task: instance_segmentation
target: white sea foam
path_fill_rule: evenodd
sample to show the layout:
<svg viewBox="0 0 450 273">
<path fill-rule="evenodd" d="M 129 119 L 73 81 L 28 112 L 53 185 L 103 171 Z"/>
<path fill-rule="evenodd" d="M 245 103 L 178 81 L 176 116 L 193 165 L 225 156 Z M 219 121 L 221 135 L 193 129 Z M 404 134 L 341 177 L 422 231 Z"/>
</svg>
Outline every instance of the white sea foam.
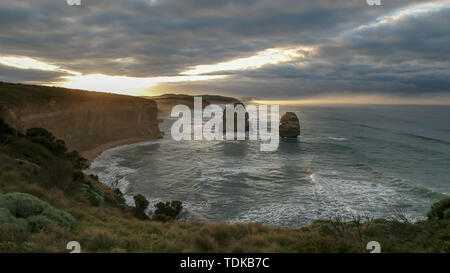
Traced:
<svg viewBox="0 0 450 273">
<path fill-rule="evenodd" d="M 150 141 L 142 142 L 115 147 L 105 151 L 100 155 L 91 163 L 90 168 L 84 172 L 88 174 L 96 174 L 99 178 L 100 182 L 112 188 L 118 188 L 122 193 L 126 204 L 130 206 L 135 206 L 133 196 L 128 194 L 130 183 L 127 179 L 127 176 L 136 172 L 137 170 L 132 168 L 119 165 L 122 159 L 118 156 L 121 152 L 141 146 L 146 146 L 150 144 L 160 143 L 164 141 L 160 140 L 157 140 L 155 141 Z"/>
</svg>

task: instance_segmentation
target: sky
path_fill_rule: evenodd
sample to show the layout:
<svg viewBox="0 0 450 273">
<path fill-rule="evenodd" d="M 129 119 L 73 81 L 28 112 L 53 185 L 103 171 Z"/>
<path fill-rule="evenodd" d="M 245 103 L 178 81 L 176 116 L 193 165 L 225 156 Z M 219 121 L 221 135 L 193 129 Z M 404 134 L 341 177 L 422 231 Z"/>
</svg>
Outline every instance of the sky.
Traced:
<svg viewBox="0 0 450 273">
<path fill-rule="evenodd" d="M 0 81 L 37 84 L 134 95 L 156 95 L 166 93 L 213 94 L 256 98 L 262 101 L 276 100 L 280 102 L 304 101 L 402 103 L 450 104 L 450 0 L 429 1 L 409 0 L 381 0 L 381 6 L 369 6 L 366 0 L 170 0 L 81 0 L 81 6 L 69 6 L 65 0 L 0 0 Z"/>
</svg>

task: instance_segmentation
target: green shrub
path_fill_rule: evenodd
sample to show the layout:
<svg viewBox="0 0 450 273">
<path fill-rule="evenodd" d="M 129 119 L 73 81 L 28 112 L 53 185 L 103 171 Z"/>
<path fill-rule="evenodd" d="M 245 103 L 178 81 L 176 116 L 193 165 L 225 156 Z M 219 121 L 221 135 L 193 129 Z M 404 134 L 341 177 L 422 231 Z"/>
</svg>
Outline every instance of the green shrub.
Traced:
<svg viewBox="0 0 450 273">
<path fill-rule="evenodd" d="M 91 204 L 91 205 L 95 206 L 99 206 L 104 203 L 105 199 L 105 195 L 103 191 L 100 188 L 88 181 L 84 181 L 84 182 L 80 184 L 80 190 L 86 193 Z"/>
<path fill-rule="evenodd" d="M 14 135 L 18 134 L 17 133 L 16 130 L 15 130 L 12 128 L 5 122 L 0 117 L 0 143 L 7 144 L 11 143 L 14 139 Z"/>
<path fill-rule="evenodd" d="M 435 220 L 450 219 L 450 198 L 446 198 L 437 202 L 432 205 L 430 210 L 427 215 L 429 220 Z"/>
<path fill-rule="evenodd" d="M 27 220 L 15 217 L 15 216 L 11 214 L 11 213 L 8 209 L 0 207 L 0 224 L 5 223 L 9 224 L 11 227 L 16 228 L 22 230 L 27 230 L 28 228 L 28 224 Z"/>
<path fill-rule="evenodd" d="M 45 216 L 41 215 L 35 215 L 27 218 L 29 229 L 33 232 L 38 232 L 45 229 L 53 224 L 52 221 Z"/>
<path fill-rule="evenodd" d="M 90 192 L 89 199 L 90 203 L 94 206 L 99 206 L 104 202 L 104 198 L 103 196 L 98 194 L 95 192 Z"/>
<path fill-rule="evenodd" d="M 145 211 L 147 208 L 149 204 L 148 200 L 142 194 L 138 194 L 133 197 L 134 199 L 135 204 L 136 208 L 141 209 L 139 210 Z"/>
<path fill-rule="evenodd" d="M 89 173 L 89 177 L 90 177 L 96 181 L 99 181 L 99 179 L 98 175 L 90 174 Z"/>
<path fill-rule="evenodd" d="M 72 177 L 73 181 L 83 183 L 85 182 L 85 177 L 84 173 L 78 170 L 73 172 Z"/>
<path fill-rule="evenodd" d="M 156 210 L 155 211 L 155 220 L 164 221 L 168 221 L 173 220 L 178 216 L 182 209 L 182 202 L 178 201 L 175 200 L 175 201 L 163 203 L 164 202 L 160 202 L 155 205 Z"/>
<path fill-rule="evenodd" d="M 41 145 L 32 141 L 26 137 L 23 137 L 11 135 L 3 135 L 10 138 L 10 142 L 9 140 L 4 147 L 3 151 L 12 157 L 24 159 L 39 165 L 44 165 L 49 161 L 55 158 L 54 154 L 49 151 L 48 149 Z"/>
<path fill-rule="evenodd" d="M 31 128 L 26 131 L 26 136 L 33 142 L 41 144 L 54 154 L 57 155 L 61 155 L 65 153 L 67 149 L 67 148 L 64 141 L 59 139 L 56 139 L 53 135 L 53 134 L 42 128 L 34 127 L 35 128 Z"/>
<path fill-rule="evenodd" d="M 68 213 L 64 211 L 55 208 L 49 204 L 32 195 L 23 193 L 19 193 L 9 193 L 0 195 L 0 221 L 22 229 L 27 229 L 35 232 L 48 227 L 51 225 L 58 225 L 64 227 L 70 227 L 75 223 L 75 219 Z"/>
<path fill-rule="evenodd" d="M 165 222 L 174 220 L 173 218 L 164 214 L 160 213 L 155 213 L 154 218 L 154 220 Z"/>
<path fill-rule="evenodd" d="M 144 210 L 140 209 L 135 207 L 136 208 L 132 208 L 132 210 L 131 210 L 135 218 L 136 217 L 137 219 L 144 220 L 148 220 L 150 219 L 148 215 L 146 214 Z"/>
<path fill-rule="evenodd" d="M 76 151 L 71 151 L 73 152 L 66 153 L 66 157 L 70 160 L 75 168 L 82 170 L 87 169 L 89 166 L 90 165 L 88 160 L 79 155 L 80 154 Z"/>
<path fill-rule="evenodd" d="M 9 134 L 0 134 L 0 144 L 9 144 L 13 142 L 14 140 L 14 136 Z"/>
<path fill-rule="evenodd" d="M 37 181 L 41 184 L 47 187 L 57 187 L 61 189 L 66 193 L 70 193 L 77 189 L 80 182 L 73 179 L 73 175 L 74 171 L 72 164 L 66 160 L 62 160 L 59 158 L 54 157 L 40 164 L 42 170 L 38 174 Z"/>
</svg>

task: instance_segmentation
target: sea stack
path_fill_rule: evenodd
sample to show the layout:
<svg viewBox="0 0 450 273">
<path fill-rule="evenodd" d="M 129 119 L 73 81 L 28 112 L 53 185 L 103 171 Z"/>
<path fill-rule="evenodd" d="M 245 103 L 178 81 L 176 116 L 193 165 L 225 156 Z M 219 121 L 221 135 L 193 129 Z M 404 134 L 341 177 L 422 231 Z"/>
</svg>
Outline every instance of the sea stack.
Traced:
<svg viewBox="0 0 450 273">
<path fill-rule="evenodd" d="M 248 112 L 245 112 L 245 133 L 249 131 L 249 116 Z M 227 107 L 225 107 L 225 109 L 223 111 L 223 133 L 226 133 L 226 117 Z M 236 133 L 238 130 L 237 126 L 238 122 L 238 117 L 237 113 L 234 113 L 234 132 Z M 237 102 L 233 104 L 233 107 L 238 107 L 236 106 L 241 105 L 245 111 L 245 105 L 241 102 Z"/>
<path fill-rule="evenodd" d="M 294 112 L 287 112 L 280 118 L 279 133 L 280 137 L 291 138 L 295 138 L 300 135 L 300 125 L 299 120 L 297 116 Z"/>
</svg>

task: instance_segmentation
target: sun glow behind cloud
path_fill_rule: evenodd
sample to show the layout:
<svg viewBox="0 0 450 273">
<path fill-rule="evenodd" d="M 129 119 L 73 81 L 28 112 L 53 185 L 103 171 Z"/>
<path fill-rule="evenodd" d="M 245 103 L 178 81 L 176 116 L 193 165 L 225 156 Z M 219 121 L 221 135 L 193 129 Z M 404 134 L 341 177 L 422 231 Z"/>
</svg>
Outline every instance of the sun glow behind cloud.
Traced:
<svg viewBox="0 0 450 273">
<path fill-rule="evenodd" d="M 50 82 L 43 82 L 39 84 L 92 91 L 100 91 L 124 94 L 133 95 L 139 95 L 142 89 L 152 87 L 160 83 L 188 82 L 195 81 L 201 81 L 219 79 L 227 77 L 226 75 L 198 76 L 189 76 L 185 75 L 181 76 L 153 77 L 135 77 L 98 74 L 90 74 L 84 75 L 79 72 L 64 69 L 56 65 L 50 64 L 33 58 L 22 56 L 0 56 L 0 64 L 7 66 L 25 70 L 29 69 L 33 70 L 50 71 L 70 74 L 70 76 L 61 76 L 60 81 Z M 130 58 L 117 59 L 124 62 L 130 62 Z"/>
<path fill-rule="evenodd" d="M 254 69 L 260 68 L 266 65 L 283 63 L 292 61 L 298 59 L 304 58 L 314 51 L 314 49 L 310 47 L 295 47 L 291 48 L 273 48 L 258 52 L 254 55 L 249 57 L 236 59 L 211 65 L 199 65 L 181 73 L 183 75 L 199 75 L 218 72 L 229 71 L 234 71 Z"/>
<path fill-rule="evenodd" d="M 140 95 L 144 89 L 152 87 L 160 83 L 170 83 L 200 81 L 222 79 L 231 76 L 227 75 L 204 75 L 209 73 L 229 71 L 238 71 L 252 69 L 256 69 L 268 65 L 301 60 L 314 51 L 312 47 L 299 47 L 273 48 L 258 52 L 252 56 L 244 58 L 240 58 L 225 62 L 209 65 L 199 65 L 193 68 L 183 72 L 179 75 L 160 77 L 134 77 L 118 75 L 106 75 L 101 73 L 84 75 L 82 73 L 63 69 L 56 65 L 51 64 L 28 57 L 18 56 L 0 56 L 0 64 L 21 69 L 27 69 L 64 72 L 72 75 L 61 76 L 59 81 L 40 84 L 77 89 L 81 89 L 93 91 L 101 91 L 133 95 Z M 122 62 L 131 62 L 133 59 L 125 58 L 118 58 L 117 61 Z"/>
<path fill-rule="evenodd" d="M 284 100 L 253 100 L 252 102 L 259 104 L 298 105 L 347 105 L 380 104 L 405 105 L 450 105 L 450 95 L 446 94 L 438 94 L 425 98 L 411 98 L 397 97 L 385 95 L 361 95 L 356 94 L 352 95 L 333 95 L 302 99 Z"/>
<path fill-rule="evenodd" d="M 43 62 L 32 58 L 21 56 L 0 56 L 0 64 L 20 69 L 30 69 L 48 71 L 62 72 L 71 74 L 76 75 L 81 75 L 81 73 L 60 68 L 59 66 L 54 65 Z"/>
</svg>

